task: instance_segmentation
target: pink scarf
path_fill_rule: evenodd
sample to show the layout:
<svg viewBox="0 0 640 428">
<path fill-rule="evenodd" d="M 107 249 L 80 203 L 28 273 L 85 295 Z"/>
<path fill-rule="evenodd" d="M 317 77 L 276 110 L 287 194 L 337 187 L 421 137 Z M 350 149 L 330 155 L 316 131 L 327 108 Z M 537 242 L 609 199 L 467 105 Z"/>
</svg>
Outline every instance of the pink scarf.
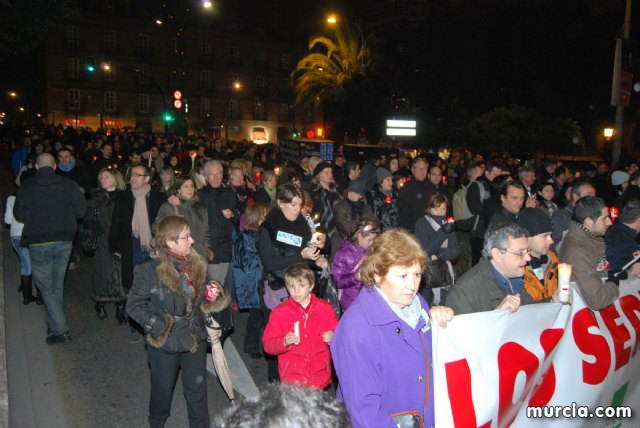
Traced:
<svg viewBox="0 0 640 428">
<path fill-rule="evenodd" d="M 132 220 L 132 228 L 133 236 L 140 239 L 141 246 L 144 250 L 149 251 L 151 250 L 151 228 L 150 228 L 148 211 L 146 201 L 146 195 L 150 190 L 151 186 L 147 183 L 144 187 L 138 190 L 131 189 L 132 192 L 135 198 L 134 210 Z"/>
</svg>

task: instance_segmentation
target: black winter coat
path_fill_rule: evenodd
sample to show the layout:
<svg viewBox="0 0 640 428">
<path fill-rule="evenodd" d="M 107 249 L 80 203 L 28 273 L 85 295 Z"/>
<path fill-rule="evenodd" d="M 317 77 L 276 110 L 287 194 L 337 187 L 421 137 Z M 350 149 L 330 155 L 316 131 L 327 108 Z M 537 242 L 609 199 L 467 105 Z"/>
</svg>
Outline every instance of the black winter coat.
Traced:
<svg viewBox="0 0 640 428">
<path fill-rule="evenodd" d="M 133 245 L 132 220 L 135 203 L 135 199 L 129 187 L 127 190 L 118 193 L 116 197 L 109 234 L 109 248 L 112 253 L 120 253 L 122 257 L 122 285 L 125 290 L 129 290 L 133 280 Z M 152 187 L 150 191 L 147 195 L 147 208 L 149 216 L 149 223 L 151 227 L 154 223 L 161 205 L 166 201 L 166 196 Z"/>
<path fill-rule="evenodd" d="M 22 236 L 27 245 L 58 241 L 73 241 L 77 230 L 77 220 L 84 217 L 86 210 L 86 203 L 83 194 L 75 182 L 70 179 L 56 175 L 52 167 L 42 167 L 37 172 L 35 176 L 23 182 L 17 193 L 14 208 L 14 217 L 19 221 L 25 224 Z"/>
<path fill-rule="evenodd" d="M 231 262 L 233 236 L 234 224 L 239 221 L 238 199 L 234 191 L 227 187 L 212 188 L 209 184 L 198 191 L 199 202 L 208 210 L 208 217 L 211 248 L 213 249 L 214 257 L 209 263 L 227 263 Z M 234 216 L 230 219 L 225 218 L 221 211 L 228 208 L 234 212 Z"/>
</svg>

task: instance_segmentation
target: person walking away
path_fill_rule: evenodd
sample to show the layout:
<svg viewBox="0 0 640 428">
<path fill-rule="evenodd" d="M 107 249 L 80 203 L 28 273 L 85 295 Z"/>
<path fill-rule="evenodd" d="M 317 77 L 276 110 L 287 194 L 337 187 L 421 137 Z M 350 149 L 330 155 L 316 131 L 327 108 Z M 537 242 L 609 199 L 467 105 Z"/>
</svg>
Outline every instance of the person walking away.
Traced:
<svg viewBox="0 0 640 428">
<path fill-rule="evenodd" d="M 76 219 L 82 218 L 86 211 L 86 202 L 82 193 L 76 184 L 70 179 L 55 175 L 56 163 L 54 157 L 46 152 L 36 158 L 36 176 L 24 182 L 18 191 L 14 207 L 14 217 L 24 223 L 23 236 L 25 245 L 29 245 L 33 278 L 38 286 L 45 304 L 48 333 L 46 343 L 50 345 L 67 343 L 72 340 L 64 311 L 64 281 L 77 225 Z"/>
</svg>

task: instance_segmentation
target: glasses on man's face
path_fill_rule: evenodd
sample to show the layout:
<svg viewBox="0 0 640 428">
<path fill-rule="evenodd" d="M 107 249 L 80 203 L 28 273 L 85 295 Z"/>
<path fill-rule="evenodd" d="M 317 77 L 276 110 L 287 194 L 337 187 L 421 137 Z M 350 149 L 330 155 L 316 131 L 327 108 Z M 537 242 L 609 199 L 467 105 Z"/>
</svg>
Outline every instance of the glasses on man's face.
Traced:
<svg viewBox="0 0 640 428">
<path fill-rule="evenodd" d="M 145 177 L 146 175 L 147 174 L 131 173 L 130 176 L 133 177 Z"/>
<path fill-rule="evenodd" d="M 531 249 L 528 248 L 517 252 L 513 252 L 506 249 L 500 249 L 501 252 L 505 253 L 509 253 L 517 256 L 521 258 L 523 258 L 530 254 L 531 253 Z"/>
<path fill-rule="evenodd" d="M 185 237 L 180 236 L 176 239 L 188 240 L 192 239 L 192 235 L 190 234 L 186 234 L 188 235 L 183 236 Z"/>
</svg>

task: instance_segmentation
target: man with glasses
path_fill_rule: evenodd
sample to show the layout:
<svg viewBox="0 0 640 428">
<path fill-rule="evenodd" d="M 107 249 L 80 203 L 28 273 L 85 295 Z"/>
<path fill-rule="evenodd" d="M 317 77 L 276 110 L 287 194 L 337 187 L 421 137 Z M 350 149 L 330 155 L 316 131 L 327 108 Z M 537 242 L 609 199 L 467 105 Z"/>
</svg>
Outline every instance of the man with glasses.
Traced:
<svg viewBox="0 0 640 428">
<path fill-rule="evenodd" d="M 511 313 L 517 311 L 520 305 L 535 303 L 532 298 L 524 287 L 523 282 L 527 264 L 531 259 L 529 253 L 528 232 L 515 222 L 490 224 L 484 236 L 483 255 L 482 259 L 459 279 L 447 296 L 446 305 L 452 308 L 456 314 L 461 314 L 504 309 Z"/>
<path fill-rule="evenodd" d="M 603 199 L 593 196 L 586 196 L 576 201 L 573 215 L 573 219 L 560 251 L 559 256 L 561 262 L 572 264 L 572 273 L 571 280 L 575 281 L 583 298 L 591 310 L 597 311 L 613 303 L 619 297 L 618 280 L 609 273 L 610 267 L 606 257 L 606 245 L 603 237 L 611 225 L 608 209 Z"/>
<path fill-rule="evenodd" d="M 160 207 L 166 200 L 166 196 L 150 186 L 151 170 L 145 165 L 140 164 L 130 167 L 130 186 L 125 190 L 116 194 L 109 236 L 109 248 L 112 254 L 121 259 L 122 287 L 128 293 L 133 281 L 133 267 L 149 259 L 149 254 L 151 247 L 151 226 L 155 221 Z M 116 305 L 116 318 L 120 324 L 124 324 L 126 320 L 124 309 L 126 301 L 122 301 Z"/>
<path fill-rule="evenodd" d="M 535 208 L 525 208 L 519 214 L 517 221 L 529 234 L 528 243 L 531 259 L 528 265 L 523 279 L 525 288 L 534 301 L 539 302 L 549 302 L 555 294 L 558 287 L 558 267 L 559 261 L 554 251 L 550 249 L 553 243 L 552 236 L 552 224 L 549 216 L 545 214 L 542 210 Z"/>
</svg>

